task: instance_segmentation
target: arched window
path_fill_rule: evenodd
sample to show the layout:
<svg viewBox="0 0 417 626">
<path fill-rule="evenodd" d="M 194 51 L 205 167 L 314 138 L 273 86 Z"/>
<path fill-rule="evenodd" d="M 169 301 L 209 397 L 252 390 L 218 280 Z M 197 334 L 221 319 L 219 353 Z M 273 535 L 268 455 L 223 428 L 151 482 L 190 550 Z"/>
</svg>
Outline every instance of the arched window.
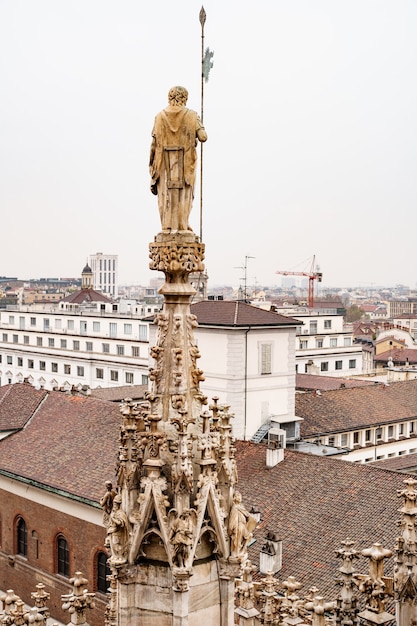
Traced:
<svg viewBox="0 0 417 626">
<path fill-rule="evenodd" d="M 97 577 L 96 584 L 98 592 L 107 593 L 108 588 L 109 584 L 106 577 L 110 574 L 110 570 L 107 563 L 109 557 L 103 552 L 97 552 Z"/>
<path fill-rule="evenodd" d="M 26 557 L 27 555 L 27 528 L 25 520 L 20 516 L 17 521 L 16 529 L 17 537 L 16 535 L 17 541 L 17 554 Z"/>
<path fill-rule="evenodd" d="M 69 577 L 69 549 L 67 541 L 63 535 L 59 535 L 57 538 L 57 573 L 64 576 Z"/>
</svg>

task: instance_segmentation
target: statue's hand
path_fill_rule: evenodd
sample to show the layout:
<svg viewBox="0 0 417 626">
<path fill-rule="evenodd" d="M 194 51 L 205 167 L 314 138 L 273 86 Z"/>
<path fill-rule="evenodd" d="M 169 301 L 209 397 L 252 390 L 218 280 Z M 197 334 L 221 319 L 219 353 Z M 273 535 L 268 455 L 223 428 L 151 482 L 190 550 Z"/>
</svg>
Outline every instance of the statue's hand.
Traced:
<svg viewBox="0 0 417 626">
<path fill-rule="evenodd" d="M 155 183 L 151 184 L 150 189 L 152 193 L 152 194 L 157 195 L 158 193 L 157 189 L 157 185 L 158 184 Z"/>
</svg>

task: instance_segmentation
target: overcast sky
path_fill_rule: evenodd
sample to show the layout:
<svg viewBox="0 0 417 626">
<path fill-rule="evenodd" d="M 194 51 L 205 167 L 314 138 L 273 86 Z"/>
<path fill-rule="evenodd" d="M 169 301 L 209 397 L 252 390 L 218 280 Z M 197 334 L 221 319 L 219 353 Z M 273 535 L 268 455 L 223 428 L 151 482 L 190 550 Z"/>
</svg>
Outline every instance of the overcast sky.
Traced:
<svg viewBox="0 0 417 626">
<path fill-rule="evenodd" d="M 417 2 L 413 0 L 206 0 L 205 45 L 214 51 L 214 65 L 205 88 L 204 121 L 209 138 L 204 148 L 204 210 L 203 233 L 210 284 L 239 284 L 246 254 L 254 257 L 248 261 L 248 284 L 281 284 L 276 269 L 305 271 L 315 254 L 327 286 L 416 284 L 417 194 Z M 168 89 L 177 83 L 189 88 L 189 106 L 200 112 L 201 0 L 0 0 L 0 192 L 1 222 L 0 275 L 28 277 L 79 275 L 88 255 L 99 251 L 119 255 L 119 281 L 147 284 L 152 275 L 148 268 L 148 244 L 160 229 L 156 198 L 149 191 L 148 165 L 150 136 L 155 114 L 166 106 Z M 198 234 L 199 193 L 197 188 L 191 223 Z"/>
</svg>

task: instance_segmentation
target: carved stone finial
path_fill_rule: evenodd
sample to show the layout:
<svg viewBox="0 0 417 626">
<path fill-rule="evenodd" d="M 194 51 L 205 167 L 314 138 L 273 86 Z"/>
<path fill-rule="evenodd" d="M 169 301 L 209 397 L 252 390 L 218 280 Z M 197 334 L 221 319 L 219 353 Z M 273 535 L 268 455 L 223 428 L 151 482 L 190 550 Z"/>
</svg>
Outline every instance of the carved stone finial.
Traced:
<svg viewBox="0 0 417 626">
<path fill-rule="evenodd" d="M 77 571 L 74 576 L 69 582 L 72 584 L 72 592 L 61 596 L 62 602 L 62 608 L 70 613 L 71 617 L 71 624 L 78 626 L 88 626 L 86 619 L 86 613 L 87 609 L 94 608 L 94 598 L 95 594 L 87 591 L 87 585 L 88 581 L 84 578 L 82 572 Z"/>
</svg>

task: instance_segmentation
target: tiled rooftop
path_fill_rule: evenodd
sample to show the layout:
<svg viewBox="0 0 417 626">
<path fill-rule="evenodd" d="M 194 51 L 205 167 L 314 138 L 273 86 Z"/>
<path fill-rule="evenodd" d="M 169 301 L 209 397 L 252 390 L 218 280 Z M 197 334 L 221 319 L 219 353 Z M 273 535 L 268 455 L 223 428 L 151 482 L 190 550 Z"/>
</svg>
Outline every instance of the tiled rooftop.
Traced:
<svg viewBox="0 0 417 626">
<path fill-rule="evenodd" d="M 411 364 L 417 364 L 417 349 L 411 348 L 395 348 L 390 350 L 383 352 L 375 356 L 375 362 L 388 362 L 389 359 L 393 359 L 394 365 L 400 363 L 402 364 L 407 362 Z"/>
<path fill-rule="evenodd" d="M 353 379 L 319 375 L 296 373 L 296 390 L 335 390 L 341 388 L 346 388 L 370 386 L 374 385 L 376 383 L 370 380 Z"/>
<path fill-rule="evenodd" d="M 347 537 L 356 542 L 355 548 L 360 551 L 378 541 L 385 547 L 393 549 L 398 532 L 396 524 L 400 502 L 397 496 L 397 490 L 402 488 L 406 475 L 373 467 L 286 450 L 284 461 L 270 470 L 265 466 L 266 446 L 247 442 L 237 442 L 237 453 L 240 489 L 246 508 L 257 507 L 261 513 L 261 521 L 254 533 L 257 542 L 250 548 L 250 557 L 255 565 L 259 565 L 259 553 L 268 531 L 276 532 L 283 541 L 283 568 L 276 576 L 282 581 L 292 574 L 303 584 L 302 592 L 306 593 L 315 584 L 327 599 L 334 598 L 336 588 L 334 582 L 340 562 L 333 553 Z M 392 558 L 386 572 L 392 574 Z"/>
<path fill-rule="evenodd" d="M 148 385 L 125 385 L 123 386 L 108 388 L 97 388 L 91 390 L 91 396 L 97 398 L 114 402 L 119 402 L 127 398 L 134 400 L 140 400 L 144 399 L 145 393 L 148 389 Z"/>
<path fill-rule="evenodd" d="M 415 453 L 413 454 L 408 454 L 385 459 L 372 462 L 372 465 L 378 467 L 394 471 L 417 473 L 417 454 Z"/>
<path fill-rule="evenodd" d="M 301 437 L 308 437 L 316 434 L 335 433 L 373 426 L 398 422 L 404 420 L 417 418 L 417 380 L 399 382 L 347 389 L 340 389 L 332 391 L 322 391 L 319 396 L 312 392 L 295 395 L 295 414 L 305 419 L 301 424 Z"/>
<path fill-rule="evenodd" d="M 241 301 L 209 300 L 196 303 L 191 306 L 191 313 L 197 316 L 198 324 L 202 326 L 207 325 L 239 327 L 254 326 L 300 326 L 299 320 L 270 311 L 264 310 Z"/>
<path fill-rule="evenodd" d="M 25 383 L 20 384 L 0 386 L 0 432 L 18 429 L 22 428 L 31 417 L 47 394 L 46 390 L 37 390 L 32 385 Z"/>
</svg>

